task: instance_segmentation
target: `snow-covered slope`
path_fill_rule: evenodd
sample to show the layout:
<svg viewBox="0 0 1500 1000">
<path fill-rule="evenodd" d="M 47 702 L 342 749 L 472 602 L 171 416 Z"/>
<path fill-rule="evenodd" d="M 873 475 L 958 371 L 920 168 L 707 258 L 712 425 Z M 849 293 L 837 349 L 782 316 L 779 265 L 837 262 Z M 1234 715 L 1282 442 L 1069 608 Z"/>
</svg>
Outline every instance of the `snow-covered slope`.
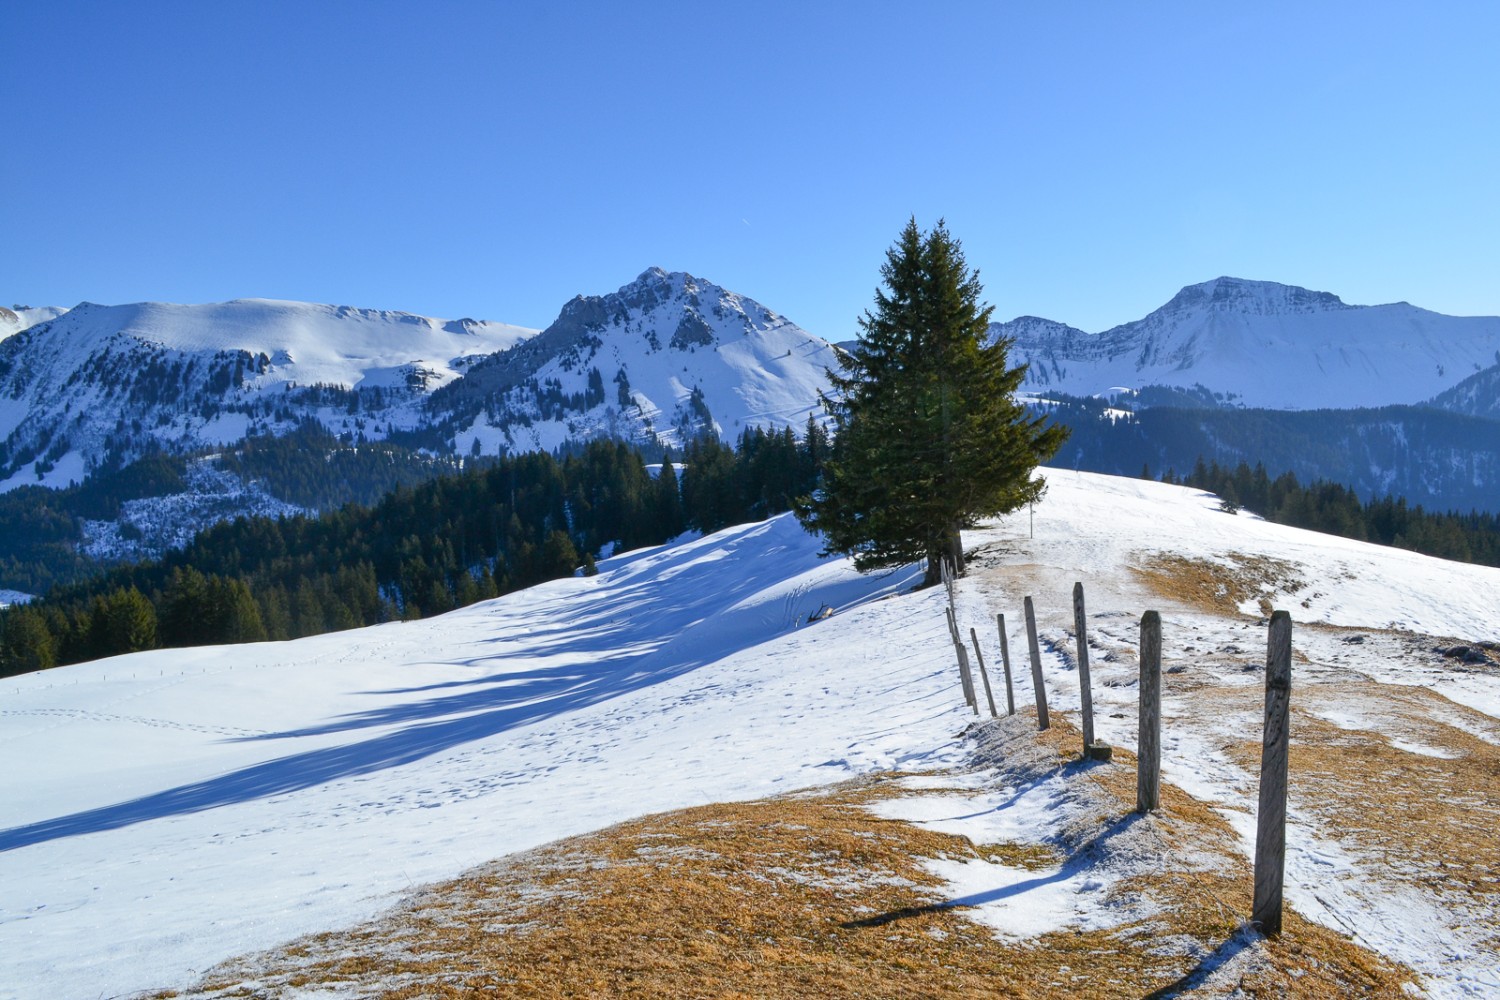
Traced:
<svg viewBox="0 0 1500 1000">
<path fill-rule="evenodd" d="M 858 578 L 844 561 L 818 559 L 819 544 L 787 516 L 601 562 L 599 576 L 560 581 L 436 618 L 280 643 L 142 653 L 0 682 L 0 804 L 0 992 L 22 999 L 89 997 L 186 983 L 218 959 L 375 913 L 420 883 L 452 875 L 473 864 L 646 812 L 783 791 L 880 769 L 943 767 L 966 759 L 960 732 L 972 717 L 959 701 L 940 588 L 904 596 L 916 573 Z M 1054 471 L 1031 538 L 1024 518 L 966 536 L 979 553 L 959 595 L 963 620 L 993 629 L 995 611 L 1011 612 L 1013 650 L 1026 648 L 1014 625 L 1022 595 L 1035 593 L 1043 630 L 1045 675 L 1055 713 L 1077 712 L 1078 684 L 1065 655 L 1072 580 L 1088 580 L 1092 618 L 1112 650 L 1132 634 L 1144 601 L 1131 568 L 1176 556 L 1230 565 L 1260 558 L 1282 569 L 1265 586 L 1298 620 L 1298 705 L 1318 675 L 1345 692 L 1355 678 L 1442 691 L 1449 716 L 1482 740 L 1500 740 L 1500 702 L 1489 674 L 1445 669 L 1442 656 L 1392 655 L 1400 630 L 1486 639 L 1500 633 L 1500 570 L 1455 564 L 1220 513 L 1212 497 L 1162 484 Z M 1433 996 L 1482 996 L 1494 977 L 1467 915 L 1391 893 L 1294 802 L 1288 901 L 1330 926 L 1359 926 L 1362 941 L 1420 969 Z M 1216 670 L 1253 701 L 1256 618 L 1213 619 L 1165 608 L 1169 673 L 1165 777 L 1236 818 L 1253 808 L 1254 785 L 1205 740 L 1241 727 L 1253 737 L 1254 715 L 1198 707 Z M 1124 646 L 1095 665 L 1098 737 L 1112 745 L 1133 746 L 1133 656 Z M 1052 892 L 1044 877 L 998 893 L 981 870 L 962 892 L 994 901 L 980 916 L 1000 923 Z M 1029 821 L 1028 795 L 1006 794 L 972 810 L 974 823 L 1008 831 Z M 1109 905 L 1101 890 L 1070 895 L 1062 916 Z M 1223 653 L 1202 638 L 1218 627 L 1246 647 Z M 1333 625 L 1381 630 L 1353 643 Z M 840 610 L 825 622 L 803 624 L 824 604 Z M 1017 702 L 1031 698 L 1025 671 L 1018 673 Z"/>
<path fill-rule="evenodd" d="M 252 433 L 282 433 L 308 418 L 349 439 L 380 439 L 407 430 L 424 446 L 463 454 L 544 449 L 604 435 L 677 446 L 707 428 L 733 441 L 744 427 L 804 428 L 836 357 L 830 345 L 758 303 L 688 274 L 651 269 L 613 294 L 575 297 L 544 333 L 474 320 L 441 321 L 409 314 L 266 300 L 188 306 L 153 303 L 110 307 L 87 303 L 22 330 L 0 345 L 0 490 L 35 482 L 64 486 L 99 466 L 159 448 L 178 450 L 231 444 Z M 15 315 L 16 329 L 41 317 Z"/>
<path fill-rule="evenodd" d="M 992 336 L 1014 338 L 1011 360 L 1031 364 L 1024 391 L 1094 395 L 1118 387 L 1168 386 L 1189 389 L 1200 385 L 1234 405 L 1283 409 L 1371 407 L 1425 401 L 1478 371 L 1500 363 L 1500 317 L 1450 317 L 1403 303 L 1373 306 L 1347 305 L 1334 295 L 1275 283 L 1224 277 L 1182 289 L 1171 301 L 1145 318 L 1093 335 L 1050 320 L 1026 317 L 991 326 Z"/>
<path fill-rule="evenodd" d="M 481 451 L 551 449 L 568 440 L 610 435 L 679 446 L 701 429 L 712 429 L 731 441 L 747 426 L 802 428 L 818 408 L 817 393 L 827 387 L 825 371 L 837 365 L 832 345 L 756 302 L 686 273 L 651 268 L 613 294 L 575 297 L 542 334 L 518 348 L 475 365 L 464 378 L 434 395 L 431 409 L 442 418 L 456 450 L 465 454 L 478 442 Z"/>
<path fill-rule="evenodd" d="M 892 672 L 849 668 L 890 659 L 881 650 L 890 631 L 930 632 L 937 619 L 924 605 L 869 601 L 913 584 L 913 573 L 860 578 L 845 563 L 824 561 L 793 518 L 779 518 L 690 542 L 601 561 L 599 576 L 559 581 L 437 618 L 282 643 L 139 654 L 7 680 L 0 687 L 0 741 L 10 762 L 0 777 L 0 994 L 19 997 L 74 998 L 181 982 L 228 954 L 367 914 L 411 887 L 493 857 L 647 812 L 687 803 L 754 797 L 949 753 L 956 714 L 929 649 L 897 657 L 910 684 L 900 705 L 889 701 Z M 825 603 L 840 607 L 856 630 L 798 626 Z"/>
<path fill-rule="evenodd" d="M 4 487 L 36 482 L 65 484 L 112 455 L 129 457 L 153 446 L 180 448 L 235 442 L 251 432 L 284 430 L 305 417 L 316 417 L 332 429 L 376 437 L 419 421 L 420 403 L 436 388 L 453 380 L 477 357 L 509 348 L 535 331 L 477 320 L 439 320 L 408 314 L 303 303 L 251 299 L 204 305 L 139 304 L 114 307 L 84 303 L 50 320 L 38 322 L 0 344 L 0 472 L 15 473 Z"/>
<path fill-rule="evenodd" d="M 1454 412 L 1493 419 L 1500 419 L 1500 362 L 1464 379 L 1456 385 L 1428 401 L 1429 406 Z"/>
<path fill-rule="evenodd" d="M 14 308 L 0 307 L 0 342 L 5 339 L 30 327 L 56 318 L 66 312 L 66 309 L 57 307 L 36 307 L 18 306 Z"/>
</svg>

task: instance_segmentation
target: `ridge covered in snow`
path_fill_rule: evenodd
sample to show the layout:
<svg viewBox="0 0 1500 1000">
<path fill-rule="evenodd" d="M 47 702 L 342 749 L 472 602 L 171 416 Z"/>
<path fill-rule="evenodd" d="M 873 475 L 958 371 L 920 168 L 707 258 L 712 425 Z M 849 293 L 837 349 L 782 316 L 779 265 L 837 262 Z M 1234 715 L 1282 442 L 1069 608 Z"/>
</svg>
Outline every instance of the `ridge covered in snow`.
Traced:
<svg viewBox="0 0 1500 1000">
<path fill-rule="evenodd" d="M 1403 303 L 1372 306 L 1348 305 L 1333 294 L 1271 282 L 1224 277 L 1184 288 L 1167 303 L 1144 318 L 1093 335 L 1051 320 L 1028 316 L 991 326 L 991 338 L 1013 338 L 1012 361 L 1030 364 L 1024 392 L 1058 391 L 1081 396 L 1104 394 L 1118 387 L 1166 386 L 1187 389 L 1203 387 L 1230 404 L 1278 409 L 1373 407 L 1424 402 L 1475 373 L 1500 363 L 1500 317 L 1451 317 Z"/>
<path fill-rule="evenodd" d="M 556 321 L 529 343 L 475 365 L 464 378 L 434 395 L 433 410 L 445 412 L 456 452 L 481 451 L 551 449 L 569 440 L 609 435 L 679 447 L 701 430 L 711 430 L 732 441 L 748 427 L 803 429 L 809 417 L 819 412 L 818 392 L 827 388 L 825 370 L 837 366 L 833 346 L 757 302 L 692 275 L 653 267 L 614 293 L 577 297 L 565 305 Z"/>
<path fill-rule="evenodd" d="M 441 320 L 404 313 L 261 299 L 246 299 L 203 305 L 152 303 L 112 306 L 84 303 L 51 319 L 35 323 L 0 343 L 0 489 L 33 483 L 65 486 L 104 462 L 129 458 L 157 447 L 178 450 L 235 443 L 252 433 L 281 433 L 310 416 L 336 432 L 378 437 L 420 422 L 420 403 L 436 388 L 453 380 L 475 359 L 515 345 L 534 334 L 529 329 L 470 319 Z"/>
</svg>

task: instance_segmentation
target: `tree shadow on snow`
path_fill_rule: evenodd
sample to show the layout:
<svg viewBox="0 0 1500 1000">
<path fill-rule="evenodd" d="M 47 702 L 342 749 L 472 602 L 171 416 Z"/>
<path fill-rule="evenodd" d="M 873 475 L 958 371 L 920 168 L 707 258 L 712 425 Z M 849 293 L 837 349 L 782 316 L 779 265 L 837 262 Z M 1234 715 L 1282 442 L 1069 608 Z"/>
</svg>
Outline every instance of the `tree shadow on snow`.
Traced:
<svg viewBox="0 0 1500 1000">
<path fill-rule="evenodd" d="M 432 695 L 335 718 L 311 727 L 230 740 L 247 743 L 298 739 L 383 728 L 389 730 L 346 744 L 297 752 L 116 804 L 0 830 L 0 851 L 291 793 L 400 766 L 653 686 L 775 637 L 794 625 L 796 616 L 773 601 L 752 599 L 818 562 L 763 557 L 766 533 L 790 530 L 774 520 L 707 545 L 653 552 L 648 572 L 625 574 L 602 591 L 559 595 L 555 610 L 504 619 L 510 633 L 482 641 L 483 655 L 455 662 L 492 670 L 474 679 L 365 694 L 370 695 Z M 843 580 L 802 594 L 799 603 L 868 599 L 872 586 Z M 535 666 L 542 658 L 560 660 L 553 666 Z"/>
</svg>

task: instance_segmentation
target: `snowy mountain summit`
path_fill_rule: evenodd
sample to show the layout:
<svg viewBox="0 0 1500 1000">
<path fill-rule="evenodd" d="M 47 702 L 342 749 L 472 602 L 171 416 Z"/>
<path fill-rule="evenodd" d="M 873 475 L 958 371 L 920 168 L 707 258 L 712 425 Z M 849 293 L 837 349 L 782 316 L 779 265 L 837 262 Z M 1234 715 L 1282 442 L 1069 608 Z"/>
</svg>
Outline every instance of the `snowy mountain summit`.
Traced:
<svg viewBox="0 0 1500 1000">
<path fill-rule="evenodd" d="M 1024 317 L 991 326 L 992 337 L 1013 337 L 1012 360 L 1030 363 L 1025 391 L 1096 395 L 1116 389 L 1155 386 L 1207 391 L 1226 404 L 1285 409 L 1378 406 L 1426 401 L 1479 371 L 1500 364 L 1500 317 L 1451 317 L 1402 303 L 1373 306 L 1348 305 L 1331 293 L 1270 282 L 1222 277 L 1181 289 L 1170 301 L 1144 318 L 1093 335 L 1050 319 Z"/>
<path fill-rule="evenodd" d="M 118 307 L 82 303 L 71 310 L 7 310 L 0 318 L 0 408 L 0 490 L 36 483 L 60 486 L 158 449 L 175 452 L 234 445 L 249 435 L 281 435 L 310 419 L 348 441 L 383 440 L 397 434 L 434 452 L 484 454 L 545 449 L 602 436 L 679 447 L 706 428 L 733 440 L 745 427 L 802 427 L 818 407 L 817 396 L 836 360 L 832 346 L 758 303 L 689 274 L 652 268 L 612 294 L 573 298 L 545 332 L 472 319 L 444 320 L 397 312 L 257 299 L 202 305 L 146 303 Z"/>
<path fill-rule="evenodd" d="M 551 449 L 569 440 L 610 435 L 678 447 L 704 429 L 732 439 L 749 426 L 801 428 L 818 409 L 817 392 L 827 387 L 826 370 L 837 366 L 833 346 L 755 301 L 687 273 L 651 268 L 612 294 L 576 297 L 564 305 L 556 321 L 534 339 L 475 365 L 463 378 L 435 394 L 432 403 L 458 452 Z"/>
<path fill-rule="evenodd" d="M 456 378 L 477 357 L 507 348 L 535 333 L 524 328 L 466 319 L 448 321 L 403 313 L 286 301 L 246 299 L 203 305 L 152 303 L 112 306 L 83 303 L 56 316 L 45 315 L 0 343 L 0 481 L 9 487 L 38 482 L 62 486 L 98 466 L 160 448 L 170 451 L 232 444 L 253 433 L 280 433 L 311 417 L 338 433 L 379 437 L 420 422 L 420 405 L 435 388 Z"/>
<path fill-rule="evenodd" d="M 28 306 L 17 305 L 11 308 L 0 307 L 0 341 L 39 323 L 54 319 L 66 312 L 66 308 L 48 307 L 33 308 Z"/>
</svg>

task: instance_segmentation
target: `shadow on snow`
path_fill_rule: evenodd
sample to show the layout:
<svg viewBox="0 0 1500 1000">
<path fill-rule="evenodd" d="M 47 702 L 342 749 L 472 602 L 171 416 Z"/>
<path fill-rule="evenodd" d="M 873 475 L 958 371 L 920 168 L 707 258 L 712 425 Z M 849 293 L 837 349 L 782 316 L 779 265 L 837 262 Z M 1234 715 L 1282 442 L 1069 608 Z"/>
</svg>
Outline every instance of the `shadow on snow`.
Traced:
<svg viewBox="0 0 1500 1000">
<path fill-rule="evenodd" d="M 399 728 L 341 745 L 298 752 L 130 800 L 0 831 L 0 851 L 266 798 L 406 765 L 445 751 L 650 687 L 775 637 L 793 626 L 802 609 L 761 596 L 819 564 L 809 544 L 775 544 L 790 532 L 802 533 L 794 520 L 779 518 L 678 546 L 624 558 L 599 587 L 569 590 L 557 585 L 556 611 L 513 616 L 506 624 L 512 633 L 483 641 L 495 651 L 449 663 L 494 670 L 476 679 L 365 694 L 388 695 L 446 693 L 340 717 L 312 727 L 237 739 L 230 742 L 289 740 L 395 726 Z M 800 604 L 847 599 L 850 604 L 901 585 L 910 574 L 898 574 L 881 581 L 837 579 L 815 589 L 794 590 Z M 556 666 L 506 669 L 506 663 L 533 664 L 540 658 L 563 658 Z M 507 598 L 493 610 L 503 616 Z"/>
</svg>

